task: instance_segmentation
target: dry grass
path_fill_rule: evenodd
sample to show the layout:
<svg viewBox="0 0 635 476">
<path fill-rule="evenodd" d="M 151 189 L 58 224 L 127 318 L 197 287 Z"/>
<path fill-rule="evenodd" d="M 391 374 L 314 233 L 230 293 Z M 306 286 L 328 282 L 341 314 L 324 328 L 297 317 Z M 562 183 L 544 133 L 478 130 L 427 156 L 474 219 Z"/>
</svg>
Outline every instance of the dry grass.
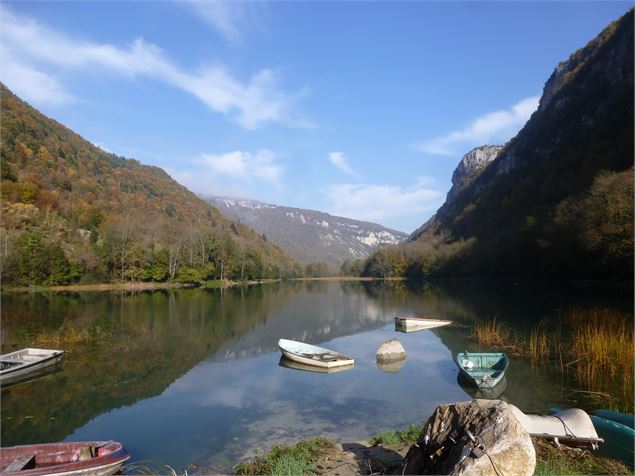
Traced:
<svg viewBox="0 0 635 476">
<path fill-rule="evenodd" d="M 473 329 L 472 338 L 481 345 L 508 351 L 516 355 L 529 358 L 535 363 L 542 362 L 556 363 L 562 372 L 571 372 L 576 380 L 589 390 L 615 391 L 615 382 L 619 380 L 623 395 L 632 397 L 634 366 L 634 355 L 633 324 L 631 316 L 614 310 L 594 309 L 571 309 L 556 319 L 550 327 L 545 320 L 532 329 L 528 339 L 514 332 L 510 327 L 496 319 L 476 324 Z"/>
<path fill-rule="evenodd" d="M 634 364 L 633 359 L 633 329 L 631 320 L 622 315 L 604 310 L 594 310 L 588 311 L 572 310 L 567 316 L 572 328 L 571 346 L 569 351 L 570 357 L 575 362 L 574 371 L 576 379 L 590 388 L 604 388 L 609 381 L 613 382 L 617 378 L 622 384 L 624 390 L 632 391 L 633 385 Z"/>
</svg>

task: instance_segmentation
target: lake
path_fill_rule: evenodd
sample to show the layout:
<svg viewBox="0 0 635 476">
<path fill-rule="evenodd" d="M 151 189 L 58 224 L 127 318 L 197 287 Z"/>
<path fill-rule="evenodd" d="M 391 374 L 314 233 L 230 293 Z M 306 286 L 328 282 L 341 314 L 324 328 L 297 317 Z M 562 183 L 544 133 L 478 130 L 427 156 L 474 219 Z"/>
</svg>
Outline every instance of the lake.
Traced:
<svg viewBox="0 0 635 476">
<path fill-rule="evenodd" d="M 278 443 L 289 443 L 301 438 L 323 435 L 345 441 L 367 438 L 384 429 L 397 429 L 426 419 L 439 404 L 469 399 L 475 392 L 458 384 L 453 355 L 462 350 L 480 350 L 469 338 L 471 324 L 496 317 L 522 332 L 566 309 L 600 307 L 632 312 L 633 290 L 571 286 L 457 282 L 433 285 L 416 282 L 305 281 L 269 284 L 215 290 L 183 289 L 146 292 L 43 293 L 5 294 L 2 301 L 2 352 L 31 346 L 65 349 L 62 368 L 45 376 L 1 389 L 2 446 L 66 440 L 115 440 L 123 442 L 135 460 L 160 461 L 180 470 L 190 463 L 226 471 L 239 460 Z M 527 360 L 512 358 L 501 397 L 528 412 L 545 413 L 550 406 L 577 406 L 591 410 L 606 403 L 589 398 L 576 383 L 550 365 L 534 366 Z M 354 357 L 354 369 L 327 375 L 281 367 L 277 340 L 281 337 L 318 344 Z M 426 315 L 455 320 L 457 325 L 407 334 L 394 332 L 394 315 Z M 375 353 L 383 341 L 395 337 L 401 341 L 409 356 L 398 372 L 386 373 L 376 366 Z M 62 335 L 63 344 L 54 340 Z"/>
</svg>

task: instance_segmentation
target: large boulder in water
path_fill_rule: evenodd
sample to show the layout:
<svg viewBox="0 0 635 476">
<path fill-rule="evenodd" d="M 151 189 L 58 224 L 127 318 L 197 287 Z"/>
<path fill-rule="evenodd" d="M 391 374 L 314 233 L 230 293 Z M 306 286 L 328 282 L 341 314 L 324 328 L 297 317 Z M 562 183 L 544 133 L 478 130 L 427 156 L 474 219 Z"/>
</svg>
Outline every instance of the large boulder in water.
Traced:
<svg viewBox="0 0 635 476">
<path fill-rule="evenodd" d="M 507 403 L 496 400 L 474 400 L 472 401 L 439 406 L 427 422 L 417 442 L 411 447 L 406 456 L 404 474 L 429 474 L 491 476 L 531 476 L 535 470 L 536 456 L 530 436 L 514 415 Z"/>
<path fill-rule="evenodd" d="M 404 348 L 398 339 L 393 338 L 384 342 L 379 348 L 376 354 L 376 359 L 378 364 L 382 364 L 392 362 L 401 361 L 406 358 L 406 353 Z"/>
</svg>

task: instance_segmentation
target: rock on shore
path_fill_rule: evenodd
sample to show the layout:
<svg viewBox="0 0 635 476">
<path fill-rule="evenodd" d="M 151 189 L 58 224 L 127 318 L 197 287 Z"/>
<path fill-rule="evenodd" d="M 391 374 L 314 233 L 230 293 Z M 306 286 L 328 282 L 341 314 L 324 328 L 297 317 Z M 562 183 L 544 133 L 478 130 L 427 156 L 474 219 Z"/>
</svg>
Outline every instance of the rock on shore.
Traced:
<svg viewBox="0 0 635 476">
<path fill-rule="evenodd" d="M 513 414 L 508 404 L 502 401 L 481 400 L 472 401 L 439 406 L 428 421 L 420 437 L 407 453 L 405 461 L 405 474 L 432 474 L 494 476 L 532 476 L 536 463 L 536 455 L 530 436 Z"/>
</svg>

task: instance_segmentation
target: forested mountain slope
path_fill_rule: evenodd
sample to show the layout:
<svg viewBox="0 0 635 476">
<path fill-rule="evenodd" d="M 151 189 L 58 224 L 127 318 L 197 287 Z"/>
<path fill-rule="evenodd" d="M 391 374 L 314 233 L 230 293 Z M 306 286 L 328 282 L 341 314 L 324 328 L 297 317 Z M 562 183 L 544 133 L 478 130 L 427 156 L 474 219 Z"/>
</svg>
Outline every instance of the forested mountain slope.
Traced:
<svg viewBox="0 0 635 476">
<path fill-rule="evenodd" d="M 407 234 L 375 224 L 332 215 L 318 211 L 274 205 L 257 201 L 222 197 L 208 197 L 207 201 L 217 207 L 219 211 L 230 218 L 238 220 L 260 233 L 305 264 L 317 264 L 322 263 L 332 271 L 338 272 L 345 261 L 365 259 L 374 249 L 383 244 L 397 244 L 406 240 Z"/>
<path fill-rule="evenodd" d="M 173 279 L 187 281 L 227 278 L 285 277 L 298 274 L 301 268 L 293 259 L 245 226 L 230 220 L 170 177 L 163 170 L 105 152 L 57 122 L 43 115 L 10 92 L 4 85 L 0 85 L 1 167 L 2 176 L 1 189 L 2 222 L 0 252 L 3 284 L 63 284 L 72 282 L 149 280 L 162 281 Z"/>
<path fill-rule="evenodd" d="M 415 232 L 405 246 L 383 249 L 367 261 L 364 273 L 372 275 L 399 275 L 550 276 L 633 276 L 633 55 L 633 14 L 631 10 L 567 60 L 559 65 L 546 83 L 539 107 L 524 127 L 468 185 L 446 201 L 433 218 Z"/>
</svg>

